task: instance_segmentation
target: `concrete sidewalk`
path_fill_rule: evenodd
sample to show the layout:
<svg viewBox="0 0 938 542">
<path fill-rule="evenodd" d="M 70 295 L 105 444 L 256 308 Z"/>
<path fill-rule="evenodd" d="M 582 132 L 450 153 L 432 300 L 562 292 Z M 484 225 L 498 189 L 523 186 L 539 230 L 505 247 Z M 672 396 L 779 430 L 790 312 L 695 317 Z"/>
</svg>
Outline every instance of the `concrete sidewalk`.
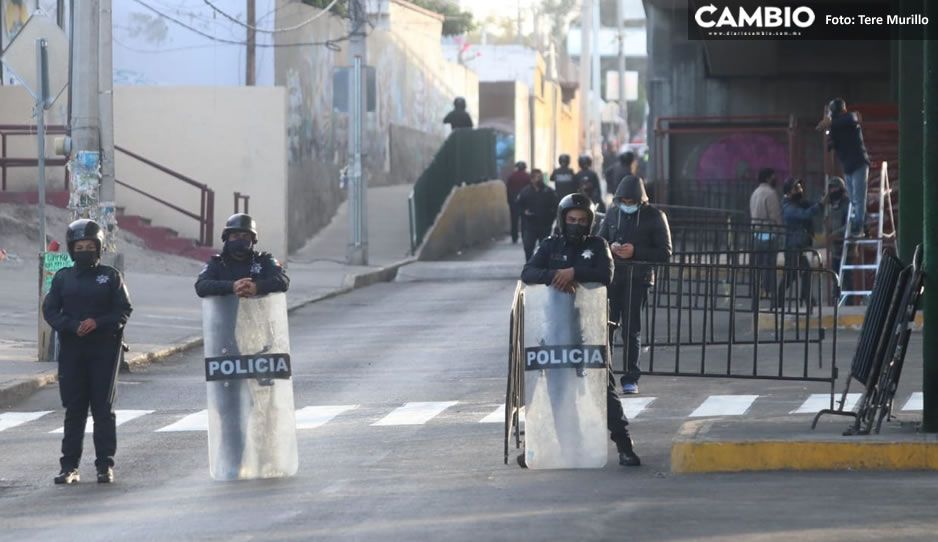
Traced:
<svg viewBox="0 0 938 542">
<path fill-rule="evenodd" d="M 341 206 L 334 220 L 286 263 L 291 284 L 288 298 L 290 310 L 378 282 L 393 280 L 398 267 L 409 263 L 409 220 L 406 205 L 411 186 L 375 187 L 368 190 L 371 255 L 368 266 L 351 266 L 344 264 L 348 228 L 345 204 Z M 198 264 L 177 274 L 165 273 L 126 272 L 125 277 L 135 310 L 125 332 L 125 339 L 131 348 L 125 359 L 133 369 L 164 359 L 178 352 L 201 344 L 201 302 L 193 290 Z M 38 280 L 36 266 L 24 261 L 17 264 L 9 263 L 0 264 L 0 408 L 7 407 L 56 380 L 56 364 L 36 361 L 38 325 Z"/>
</svg>

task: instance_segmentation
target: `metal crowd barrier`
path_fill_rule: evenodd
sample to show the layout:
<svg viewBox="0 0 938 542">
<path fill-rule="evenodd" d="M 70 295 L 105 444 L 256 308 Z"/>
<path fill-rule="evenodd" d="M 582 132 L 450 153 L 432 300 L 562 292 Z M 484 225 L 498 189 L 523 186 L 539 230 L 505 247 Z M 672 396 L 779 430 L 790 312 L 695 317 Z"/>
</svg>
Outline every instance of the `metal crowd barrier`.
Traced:
<svg viewBox="0 0 938 542">
<path fill-rule="evenodd" d="M 784 250 L 786 238 L 785 227 L 760 224 L 735 223 L 689 222 L 671 225 L 672 248 L 677 252 L 744 251 L 777 249 Z"/>
<path fill-rule="evenodd" d="M 524 285 L 519 281 L 516 286 L 510 311 L 509 326 L 508 374 L 506 396 L 504 444 L 504 463 L 508 463 L 510 448 L 509 443 L 513 435 L 515 442 L 515 448 L 520 449 L 522 441 L 522 431 L 520 425 L 524 402 L 524 369 L 523 365 L 524 351 L 523 331 L 524 327 L 523 306 Z"/>
<path fill-rule="evenodd" d="M 702 263 L 679 261 L 666 263 L 632 262 L 628 267 L 651 266 L 655 270 L 656 284 L 648 290 L 642 313 L 642 322 L 643 374 L 659 375 L 809 381 L 830 383 L 832 405 L 836 374 L 836 322 L 838 307 L 820 302 L 823 285 L 837 290 L 837 276 L 823 268 L 795 266 L 777 267 L 717 261 Z M 763 285 L 766 276 L 774 277 L 767 293 Z M 796 358 L 784 354 L 791 348 L 802 353 Z M 623 314 L 623 329 L 629 329 L 629 314 Z M 809 362 L 813 357 L 817 362 L 816 370 Z"/>
<path fill-rule="evenodd" d="M 816 427 L 821 415 L 828 414 L 854 417 L 854 424 L 843 435 L 865 435 L 873 431 L 879 433 L 883 420 L 891 417 L 893 401 L 901 374 L 912 326 L 923 291 L 922 250 L 920 244 L 916 249 L 911 266 L 905 266 L 894 256 L 885 251 L 875 279 L 856 352 L 853 359 L 849 377 L 837 408 L 821 410 L 812 421 L 812 429 Z M 857 380 L 865 387 L 855 412 L 843 410 L 852 380 Z"/>
</svg>

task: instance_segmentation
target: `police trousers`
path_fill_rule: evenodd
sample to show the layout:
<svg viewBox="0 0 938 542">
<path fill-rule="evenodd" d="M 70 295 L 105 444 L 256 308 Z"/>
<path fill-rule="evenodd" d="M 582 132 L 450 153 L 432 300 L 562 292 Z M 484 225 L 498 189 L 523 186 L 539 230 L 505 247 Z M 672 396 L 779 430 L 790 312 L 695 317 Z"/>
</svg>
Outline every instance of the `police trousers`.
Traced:
<svg viewBox="0 0 938 542">
<path fill-rule="evenodd" d="M 58 377 L 61 401 L 65 410 L 64 434 L 62 442 L 60 463 L 63 470 L 77 468 L 80 462 L 89 407 L 94 423 L 93 439 L 96 455 L 95 466 L 101 468 L 113 466 L 116 449 L 116 419 L 113 407 L 116 396 L 117 373 L 122 351 L 122 337 L 118 335 L 101 335 L 82 338 L 63 335 L 59 357 Z"/>
</svg>

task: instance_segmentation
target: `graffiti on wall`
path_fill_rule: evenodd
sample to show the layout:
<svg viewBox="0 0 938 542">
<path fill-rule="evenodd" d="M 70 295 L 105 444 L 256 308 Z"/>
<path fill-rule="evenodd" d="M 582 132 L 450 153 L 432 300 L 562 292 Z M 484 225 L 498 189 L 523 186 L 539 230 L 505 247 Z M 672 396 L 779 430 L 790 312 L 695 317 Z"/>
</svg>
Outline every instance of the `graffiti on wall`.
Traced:
<svg viewBox="0 0 938 542">
<path fill-rule="evenodd" d="M 701 148 L 695 163 L 694 177 L 702 184 L 715 181 L 736 180 L 747 183 L 746 187 L 752 187 L 751 181 L 755 181 L 759 170 L 767 167 L 775 169 L 780 179 L 788 176 L 789 162 L 787 143 L 765 134 L 740 133 L 723 137 Z"/>
</svg>

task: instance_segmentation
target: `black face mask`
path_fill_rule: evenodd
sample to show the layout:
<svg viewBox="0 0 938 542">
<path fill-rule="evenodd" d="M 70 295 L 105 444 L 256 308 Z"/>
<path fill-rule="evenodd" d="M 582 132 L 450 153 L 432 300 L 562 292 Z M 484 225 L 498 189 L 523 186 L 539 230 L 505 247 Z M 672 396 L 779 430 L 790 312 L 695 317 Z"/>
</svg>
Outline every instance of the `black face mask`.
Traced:
<svg viewBox="0 0 938 542">
<path fill-rule="evenodd" d="M 844 195 L 844 191 L 842 190 L 835 190 L 830 192 L 830 199 L 832 202 L 836 202 L 842 199 Z"/>
<path fill-rule="evenodd" d="M 565 237 L 568 242 L 578 244 L 583 242 L 590 233 L 590 229 L 588 225 L 574 224 L 565 224 Z"/>
<path fill-rule="evenodd" d="M 803 198 L 803 193 L 793 193 L 788 197 L 793 201 L 801 201 Z"/>
<path fill-rule="evenodd" d="M 88 251 L 82 251 L 74 253 L 72 257 L 76 267 L 79 269 L 91 269 L 98 263 L 99 259 L 96 252 Z"/>
<path fill-rule="evenodd" d="M 250 255 L 252 248 L 252 244 L 250 241 L 243 239 L 234 239 L 225 241 L 225 251 L 237 259 L 245 259 Z"/>
</svg>

